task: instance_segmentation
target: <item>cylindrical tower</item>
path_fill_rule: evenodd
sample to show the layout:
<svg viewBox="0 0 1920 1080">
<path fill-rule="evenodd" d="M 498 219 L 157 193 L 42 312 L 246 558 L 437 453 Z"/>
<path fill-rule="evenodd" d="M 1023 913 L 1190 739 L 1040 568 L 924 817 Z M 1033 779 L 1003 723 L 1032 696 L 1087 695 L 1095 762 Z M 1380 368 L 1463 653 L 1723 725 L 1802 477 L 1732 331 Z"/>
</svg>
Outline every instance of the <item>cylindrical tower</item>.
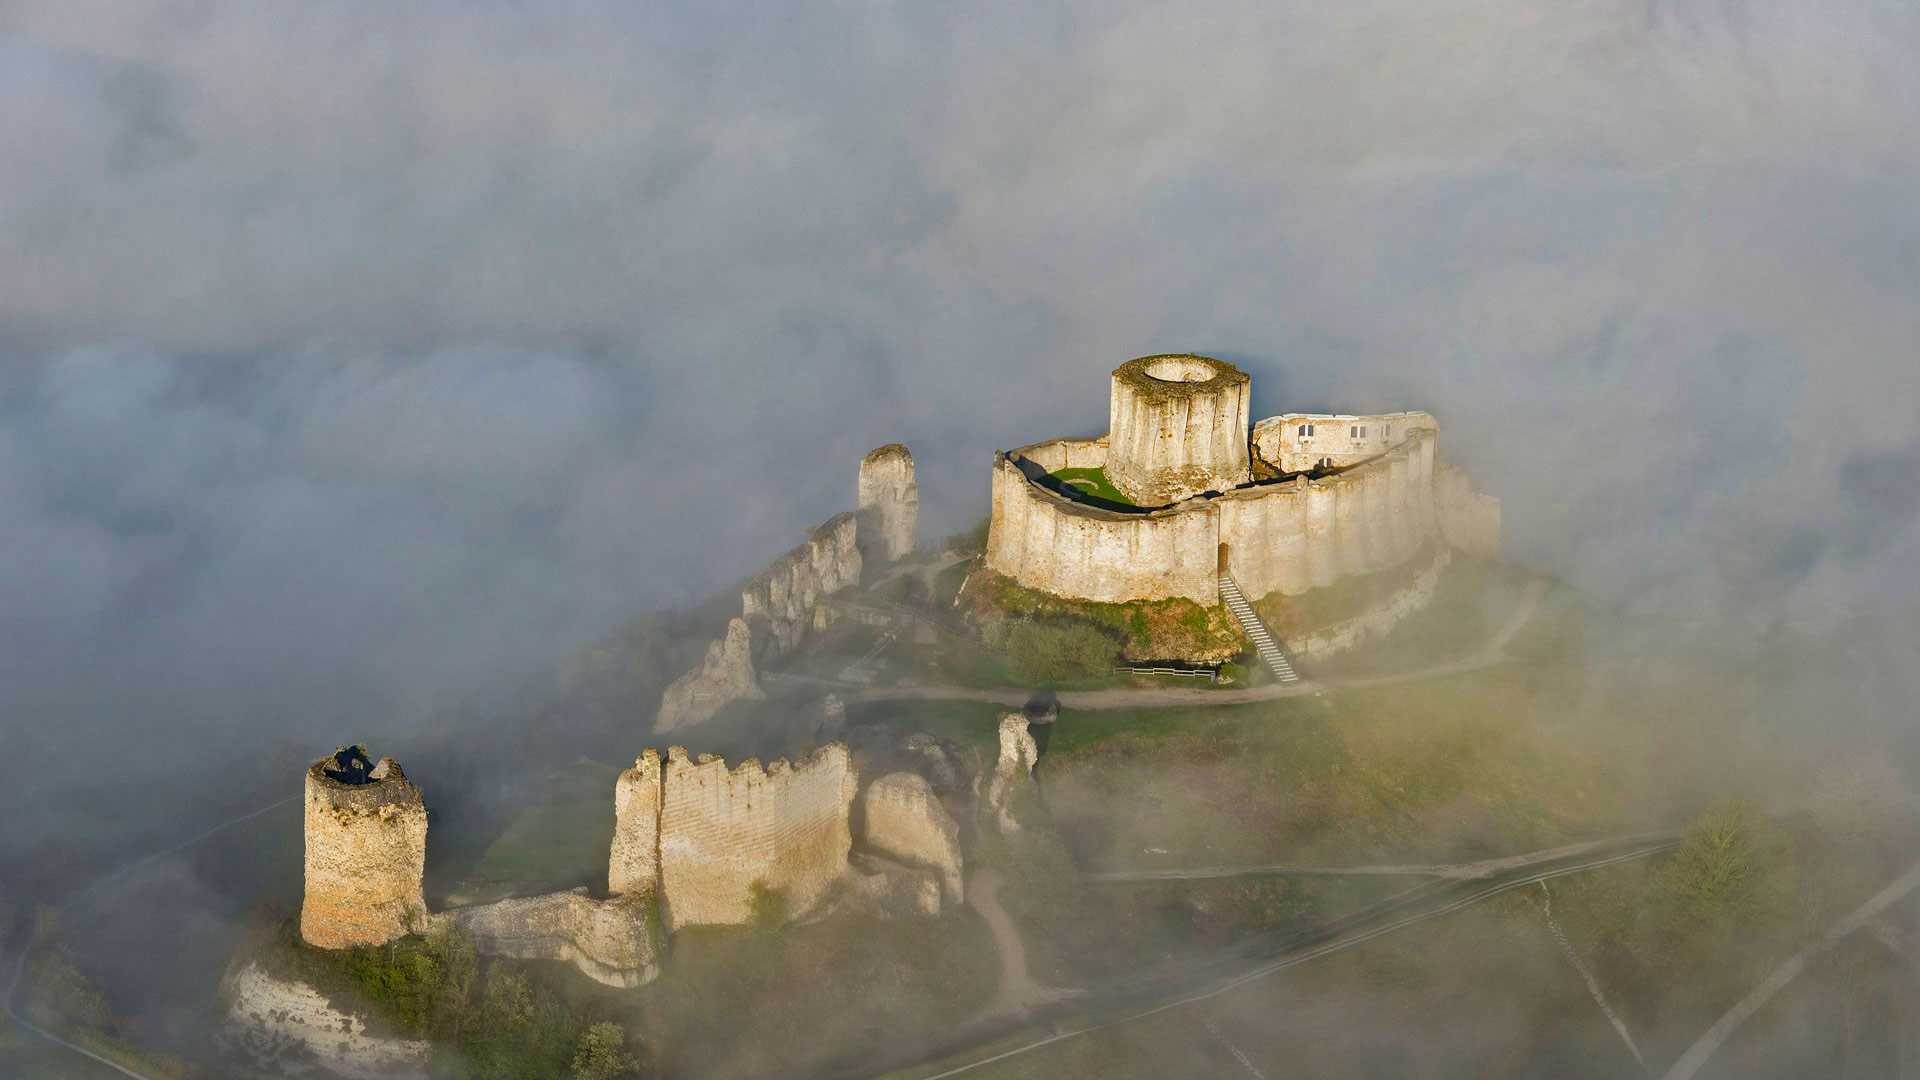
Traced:
<svg viewBox="0 0 1920 1080">
<path fill-rule="evenodd" d="M 305 889 L 301 915 L 301 936 L 308 944 L 326 949 L 381 944 L 425 928 L 427 912 L 422 890 L 428 817 L 420 793 L 391 757 L 371 766 L 364 746 L 345 747 L 311 765 L 305 777 Z"/>
<path fill-rule="evenodd" d="M 1250 380 L 1247 374 L 1221 360 L 1193 355 L 1178 354 L 1140 357 L 1113 371 L 1110 405 L 1110 448 L 1105 471 L 1112 485 L 1139 506 L 1159 506 L 1208 491 L 1224 491 L 1250 482 L 1249 433 Z"/>
</svg>

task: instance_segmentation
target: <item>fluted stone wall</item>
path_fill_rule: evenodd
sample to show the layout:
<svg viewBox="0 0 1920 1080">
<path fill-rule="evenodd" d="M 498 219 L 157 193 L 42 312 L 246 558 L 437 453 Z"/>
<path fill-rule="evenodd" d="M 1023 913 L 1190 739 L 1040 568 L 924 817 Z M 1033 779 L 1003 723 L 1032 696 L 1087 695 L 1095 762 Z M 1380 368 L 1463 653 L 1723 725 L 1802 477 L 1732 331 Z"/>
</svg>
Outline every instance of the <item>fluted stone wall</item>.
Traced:
<svg viewBox="0 0 1920 1080">
<path fill-rule="evenodd" d="M 857 509 L 862 518 L 860 538 L 863 556 L 889 560 L 900 558 L 913 551 L 919 505 L 914 459 L 906 446 L 894 442 L 871 451 L 861 460 L 857 481 Z"/>
<path fill-rule="evenodd" d="M 300 924 L 302 939 L 312 946 L 331 949 L 383 944 L 424 928 L 427 914 L 422 888 L 428 821 L 421 794 L 390 757 L 367 769 L 364 748 L 351 746 L 312 764 L 306 773 L 304 791 L 304 891 Z"/>
<path fill-rule="evenodd" d="M 815 529 L 806 542 L 777 559 L 742 590 L 742 612 L 749 620 L 766 619 L 773 650 L 782 656 L 794 648 L 812 625 L 815 605 L 821 598 L 859 581 L 862 569 L 856 514 L 842 512 Z"/>
<path fill-rule="evenodd" d="M 1165 505 L 1207 491 L 1225 491 L 1251 480 L 1248 440 L 1250 417 L 1250 377 L 1230 364 L 1210 358 L 1183 354 L 1139 357 L 1112 372 L 1110 404 L 1109 455 L 1105 469 L 1112 485 L 1141 507 Z"/>
<path fill-rule="evenodd" d="M 992 475 L 992 506 L 986 562 L 988 567 L 1028 586 L 1058 595 L 1107 602 L 1185 597 L 1207 605 L 1217 602 L 1216 561 L 1217 526 L 1208 503 L 1191 501 L 1150 513 L 1119 513 L 1086 505 L 1033 483 L 1015 462 L 1022 451 L 997 456 Z"/>
</svg>

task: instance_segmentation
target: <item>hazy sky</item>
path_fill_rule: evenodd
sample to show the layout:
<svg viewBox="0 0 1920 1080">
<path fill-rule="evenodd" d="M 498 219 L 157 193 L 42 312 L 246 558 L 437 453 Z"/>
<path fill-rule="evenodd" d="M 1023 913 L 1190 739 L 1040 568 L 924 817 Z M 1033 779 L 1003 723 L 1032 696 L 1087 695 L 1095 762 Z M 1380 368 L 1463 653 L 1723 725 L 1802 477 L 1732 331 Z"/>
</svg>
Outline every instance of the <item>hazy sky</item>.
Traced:
<svg viewBox="0 0 1920 1080">
<path fill-rule="evenodd" d="M 1107 371 L 1130 356 L 1167 349 L 1215 352 L 1253 372 L 1257 410 L 1430 408 L 1482 486 L 1505 499 L 1511 553 L 1636 612 L 1752 630 L 1784 615 L 1818 627 L 1849 611 L 1910 606 L 1920 585 L 1920 8 L 1908 1 L 1659 3 L 1462 0 L 1157 5 L 307 3 L 0 2 L 0 711 L 42 753 L 97 749 L 98 724 L 300 726 L 420 713 L 459 680 L 517 658 L 552 656 L 615 619 L 737 579 L 850 501 L 857 454 L 898 438 L 918 453 L 930 537 L 983 513 L 992 449 L 1104 426 Z"/>
</svg>

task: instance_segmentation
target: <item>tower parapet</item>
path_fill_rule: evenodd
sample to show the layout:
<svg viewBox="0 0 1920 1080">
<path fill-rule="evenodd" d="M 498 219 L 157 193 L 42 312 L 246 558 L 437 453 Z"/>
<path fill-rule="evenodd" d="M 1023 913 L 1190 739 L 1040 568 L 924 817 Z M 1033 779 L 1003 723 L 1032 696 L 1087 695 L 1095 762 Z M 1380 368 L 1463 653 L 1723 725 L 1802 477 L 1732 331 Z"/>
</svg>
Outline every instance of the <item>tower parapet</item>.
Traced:
<svg viewBox="0 0 1920 1080">
<path fill-rule="evenodd" d="M 1223 492 L 1251 481 L 1249 449 L 1250 377 L 1229 363 L 1188 353 L 1138 357 L 1113 371 L 1110 405 L 1110 447 L 1105 472 L 1114 487 L 1140 506 L 1161 506 L 1208 491 Z"/>
<path fill-rule="evenodd" d="M 310 945 L 326 948 L 379 945 L 425 928 L 427 911 L 422 889 L 428 821 L 421 794 L 391 757 L 371 766 L 364 746 L 346 746 L 312 764 L 304 777 L 304 894 L 301 912 L 301 936 Z"/>
</svg>

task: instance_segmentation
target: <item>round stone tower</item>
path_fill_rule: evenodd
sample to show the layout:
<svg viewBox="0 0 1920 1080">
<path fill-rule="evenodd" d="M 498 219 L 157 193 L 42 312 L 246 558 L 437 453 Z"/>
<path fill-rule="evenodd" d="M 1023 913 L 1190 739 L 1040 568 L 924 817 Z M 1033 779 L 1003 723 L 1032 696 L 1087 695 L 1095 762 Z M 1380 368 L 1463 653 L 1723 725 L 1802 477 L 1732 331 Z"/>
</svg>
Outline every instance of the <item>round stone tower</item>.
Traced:
<svg viewBox="0 0 1920 1080">
<path fill-rule="evenodd" d="M 858 472 L 857 503 L 860 514 L 859 545 L 868 556 L 888 560 L 901 558 L 913 550 L 919 503 L 913 456 L 905 445 L 894 443 L 874 449 L 862 459 Z"/>
<path fill-rule="evenodd" d="M 364 746 L 344 747 L 311 765 L 305 776 L 305 856 L 301 935 L 308 944 L 326 949 L 381 944 L 425 928 L 427 912 L 422 889 L 428 817 L 420 793 L 391 757 L 371 766 Z"/>
<path fill-rule="evenodd" d="M 1224 491 L 1250 481 L 1249 436 L 1250 376 L 1224 361 L 1201 356 L 1177 354 L 1141 357 L 1124 364 L 1112 373 L 1109 452 L 1105 472 L 1113 487 L 1141 506 L 1161 506 L 1207 491 Z"/>
</svg>

